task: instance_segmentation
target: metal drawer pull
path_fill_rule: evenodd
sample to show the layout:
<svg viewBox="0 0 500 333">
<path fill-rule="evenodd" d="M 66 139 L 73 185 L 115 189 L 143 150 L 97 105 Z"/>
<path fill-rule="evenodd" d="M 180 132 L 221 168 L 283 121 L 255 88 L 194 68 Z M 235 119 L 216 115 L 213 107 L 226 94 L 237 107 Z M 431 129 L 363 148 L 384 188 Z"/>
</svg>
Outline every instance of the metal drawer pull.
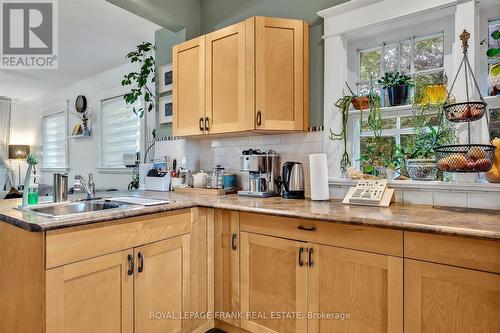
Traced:
<svg viewBox="0 0 500 333">
<path fill-rule="evenodd" d="M 313 261 L 312 257 L 313 253 L 313 248 L 309 248 L 308 253 L 308 265 L 309 267 L 313 267 Z"/>
<path fill-rule="evenodd" d="M 205 119 L 205 130 L 208 131 L 209 131 L 209 119 L 207 116 Z"/>
<path fill-rule="evenodd" d="M 141 273 L 143 272 L 144 268 L 144 260 L 143 256 L 141 252 L 139 252 L 138 255 L 139 264 L 138 268 L 138 272 Z"/>
<path fill-rule="evenodd" d="M 204 131 L 203 124 L 203 118 L 200 118 L 199 121 L 199 127 L 200 131 L 204 132 L 202 131 Z"/>
<path fill-rule="evenodd" d="M 236 251 L 237 249 L 236 243 L 237 235 L 235 234 L 232 235 L 231 246 L 233 251 Z"/>
<path fill-rule="evenodd" d="M 299 248 L 299 252 L 298 261 L 299 267 L 303 267 L 304 265 L 304 263 L 302 259 L 302 255 L 304 251 L 304 248 L 302 247 Z"/>
<path fill-rule="evenodd" d="M 259 112 L 258 110 L 256 119 L 257 121 L 257 126 L 261 126 L 262 122 L 262 115 L 260 110 Z"/>
<path fill-rule="evenodd" d="M 316 227 L 315 226 L 307 227 L 302 226 L 298 226 L 297 228 L 298 230 L 307 231 L 316 231 Z"/>
<path fill-rule="evenodd" d="M 130 253 L 127 258 L 127 259 L 129 263 L 129 268 L 127 272 L 127 273 L 129 276 L 133 275 L 134 271 L 134 258 Z"/>
</svg>

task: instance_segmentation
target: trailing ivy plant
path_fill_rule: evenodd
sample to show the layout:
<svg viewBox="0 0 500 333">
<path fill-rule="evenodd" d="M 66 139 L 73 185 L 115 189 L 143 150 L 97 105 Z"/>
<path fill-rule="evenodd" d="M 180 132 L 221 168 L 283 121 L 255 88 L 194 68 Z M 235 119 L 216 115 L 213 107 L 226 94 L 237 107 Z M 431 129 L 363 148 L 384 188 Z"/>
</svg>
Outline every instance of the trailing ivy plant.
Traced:
<svg viewBox="0 0 500 333">
<path fill-rule="evenodd" d="M 156 98 L 148 86 L 148 83 L 155 83 L 155 61 L 154 54 L 155 46 L 149 42 L 144 42 L 136 46 L 135 50 L 128 53 L 126 57 L 132 63 L 138 63 L 139 67 L 139 71 L 126 74 L 121 82 L 122 86 L 131 86 L 131 89 L 129 93 L 124 94 L 124 101 L 129 105 L 133 105 L 132 111 L 141 118 L 144 114 L 145 109 L 149 112 L 154 108 Z M 144 106 L 137 108 L 134 105 L 143 98 Z"/>
<path fill-rule="evenodd" d="M 346 172 L 348 167 L 351 166 L 351 161 L 347 149 L 347 137 L 348 133 L 347 131 L 349 111 L 352 100 L 357 96 L 345 96 L 338 100 L 335 104 L 336 107 L 340 109 L 342 116 L 342 130 L 338 133 L 334 133 L 330 128 L 330 140 L 342 140 L 344 144 L 344 152 L 341 159 L 340 165 L 342 172 Z"/>
</svg>

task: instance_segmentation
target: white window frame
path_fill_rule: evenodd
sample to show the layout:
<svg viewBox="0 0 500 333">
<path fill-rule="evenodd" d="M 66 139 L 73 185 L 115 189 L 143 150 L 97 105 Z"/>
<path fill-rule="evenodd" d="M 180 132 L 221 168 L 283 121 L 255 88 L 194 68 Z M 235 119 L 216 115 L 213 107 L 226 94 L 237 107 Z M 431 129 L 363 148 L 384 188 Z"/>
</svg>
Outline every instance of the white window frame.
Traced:
<svg viewBox="0 0 500 333">
<path fill-rule="evenodd" d="M 361 52 L 376 50 L 381 50 L 380 69 L 380 77 L 384 72 L 384 47 L 387 45 L 400 44 L 405 41 L 410 41 L 411 49 L 411 71 L 407 74 L 413 77 L 416 75 L 436 73 L 443 71 L 448 74 L 448 80 L 450 75 L 446 70 L 449 66 L 446 55 L 446 50 L 451 47 L 452 40 L 449 35 L 449 30 L 447 26 L 442 29 L 437 30 L 435 29 L 423 34 L 412 34 L 402 35 L 384 42 L 379 42 L 377 46 L 373 46 L 364 48 L 356 48 L 352 51 L 356 52 L 356 62 L 354 75 L 356 82 L 356 88 L 359 92 L 359 84 L 370 83 L 369 81 L 361 81 L 361 64 L 360 60 Z M 427 70 L 417 71 L 415 69 L 414 49 L 415 41 L 423 40 L 433 38 L 439 36 L 443 36 L 443 46 L 444 58 L 442 67 Z M 402 135 L 414 134 L 413 128 L 405 128 L 401 129 L 401 118 L 413 115 L 413 110 L 412 105 L 404 105 L 406 106 L 388 107 L 382 107 L 382 119 L 396 118 L 396 124 L 394 129 L 382 129 L 381 137 L 395 137 L 395 145 L 400 144 Z M 361 142 L 361 137 L 374 137 L 373 131 L 368 131 L 361 133 L 361 116 L 360 111 L 354 110 L 350 112 L 349 123 L 350 140 L 352 149 L 351 154 L 351 162 L 355 168 L 360 168 Z M 428 115 L 436 114 L 438 110 L 429 110 Z M 398 71 L 402 62 L 398 58 Z M 407 30 L 411 33 L 411 28 Z M 384 99 L 382 96 L 382 104 Z"/>
<path fill-rule="evenodd" d="M 64 171 L 68 171 L 69 152 L 68 146 L 68 133 L 67 129 L 68 125 L 68 121 L 67 110 L 63 110 L 65 111 L 60 111 L 48 114 L 42 115 L 42 165 L 40 168 L 41 170 L 50 171 L 57 171 L 59 170 Z M 44 138 L 45 136 L 43 132 L 44 128 L 43 123 L 45 118 L 52 117 L 61 114 L 64 116 L 64 134 L 65 150 L 64 165 L 59 166 L 55 167 L 52 166 L 48 168 L 45 164 L 45 151 L 44 147 L 45 145 Z"/>
<path fill-rule="evenodd" d="M 113 96 L 100 99 L 99 105 L 100 111 L 99 118 L 100 136 L 99 159 L 99 166 L 98 171 L 102 173 L 131 173 L 132 169 L 124 166 L 120 167 L 110 167 L 104 165 L 103 155 L 104 149 L 103 150 L 104 145 L 103 138 L 104 138 L 103 131 L 103 109 L 102 107 L 104 102 L 109 101 L 114 99 L 123 98 L 123 94 Z M 141 144 L 143 132 L 143 125 L 142 127 L 143 119 L 139 117 L 139 150 L 142 154 Z M 140 100 L 136 106 L 137 108 L 140 104 Z"/>
</svg>

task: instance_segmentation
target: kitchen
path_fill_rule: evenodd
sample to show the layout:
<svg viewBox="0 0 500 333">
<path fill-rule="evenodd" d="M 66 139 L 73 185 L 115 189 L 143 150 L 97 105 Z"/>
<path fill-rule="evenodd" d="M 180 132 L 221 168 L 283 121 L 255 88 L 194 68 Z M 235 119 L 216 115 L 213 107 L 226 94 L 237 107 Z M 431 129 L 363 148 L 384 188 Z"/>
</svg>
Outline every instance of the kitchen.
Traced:
<svg viewBox="0 0 500 333">
<path fill-rule="evenodd" d="M 500 7 L 493 1 L 428 0 L 403 4 L 395 0 L 315 1 L 310 4 L 251 1 L 244 5 L 222 0 L 188 1 L 178 8 L 152 1 L 139 5 L 129 1 L 114 0 L 93 5 L 123 19 L 120 35 L 133 23 L 142 28 L 142 36 L 131 35 L 126 63 L 27 102 L 10 99 L 8 114 L 10 129 L 5 139 L 6 183 L 11 184 L 10 199 L 0 200 L 0 332 L 497 332 L 500 326 L 500 236 L 497 119 L 500 108 L 496 77 Z M 0 74 L 14 77 L 15 70 L 1 70 Z M 60 12 L 76 10 L 60 3 Z"/>
</svg>

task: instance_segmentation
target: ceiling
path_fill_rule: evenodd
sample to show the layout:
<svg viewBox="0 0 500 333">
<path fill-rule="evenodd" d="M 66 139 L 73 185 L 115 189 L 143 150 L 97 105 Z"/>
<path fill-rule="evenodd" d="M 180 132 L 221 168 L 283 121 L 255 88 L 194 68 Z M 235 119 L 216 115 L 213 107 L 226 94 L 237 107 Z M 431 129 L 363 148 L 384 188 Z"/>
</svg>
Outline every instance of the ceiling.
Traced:
<svg viewBox="0 0 500 333">
<path fill-rule="evenodd" d="M 162 27 L 103 0 L 65 0 L 59 2 L 59 70 L 0 70 L 0 95 L 27 101 L 47 94 L 57 89 L 126 63 L 125 55 L 138 44 L 143 41 L 154 41 L 154 32 Z"/>
</svg>

